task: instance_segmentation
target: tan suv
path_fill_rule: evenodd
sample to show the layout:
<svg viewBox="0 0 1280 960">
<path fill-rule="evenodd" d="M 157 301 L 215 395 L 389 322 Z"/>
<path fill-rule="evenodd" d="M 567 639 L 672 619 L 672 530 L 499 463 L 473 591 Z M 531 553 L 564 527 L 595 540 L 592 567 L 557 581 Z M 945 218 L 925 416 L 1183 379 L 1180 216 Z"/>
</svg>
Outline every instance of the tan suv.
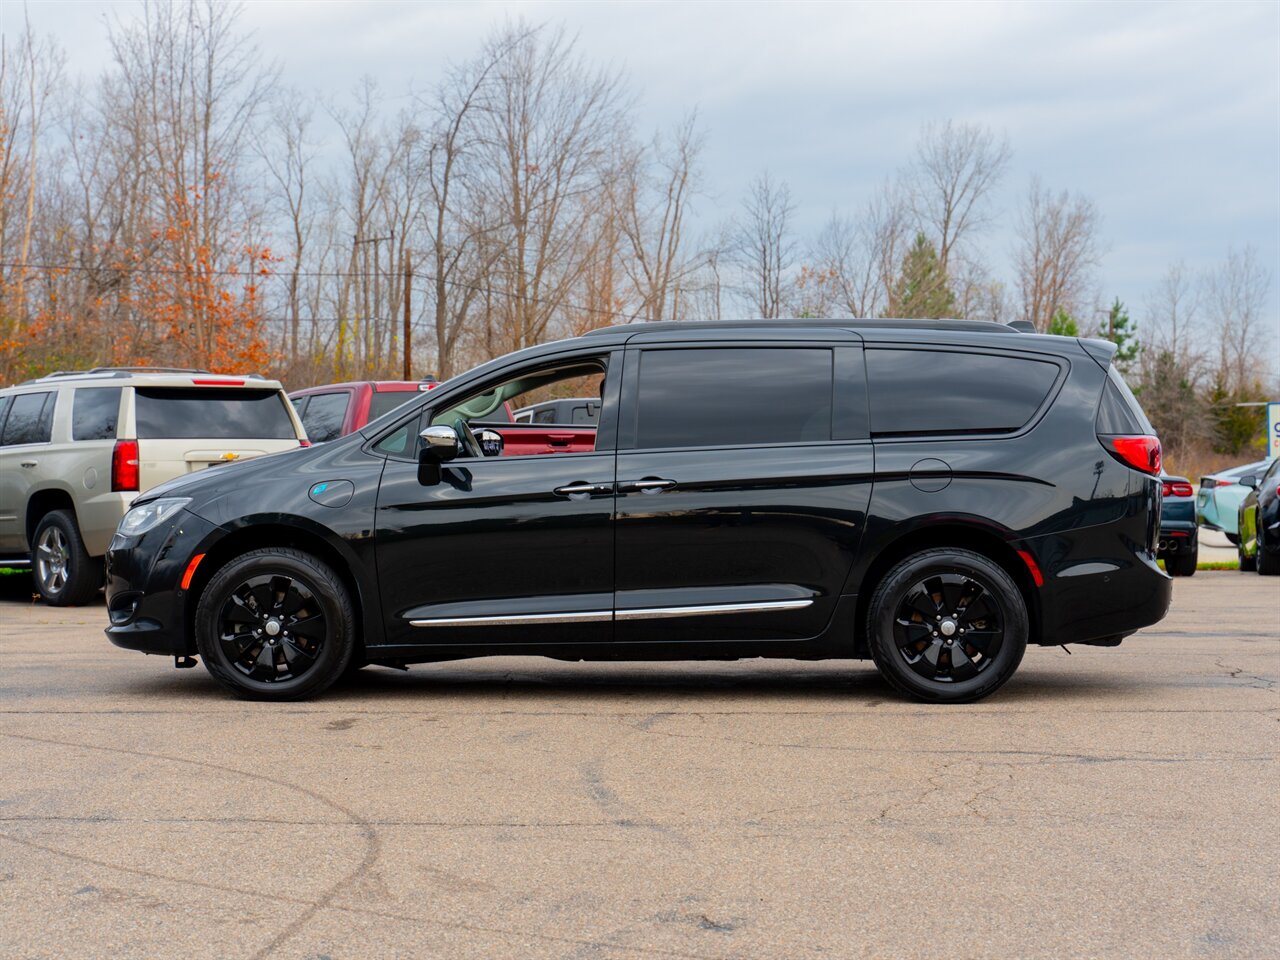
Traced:
<svg viewBox="0 0 1280 960">
<path fill-rule="evenodd" d="M 306 445 L 305 432 L 280 383 L 258 377 L 222 376 L 201 371 L 148 368 L 99 368 L 85 372 L 57 373 L 0 391 L 0 567 L 32 567 L 36 589 L 52 605 L 78 605 L 91 599 L 103 583 L 102 557 L 132 498 L 157 484 L 195 470 Z"/>
</svg>

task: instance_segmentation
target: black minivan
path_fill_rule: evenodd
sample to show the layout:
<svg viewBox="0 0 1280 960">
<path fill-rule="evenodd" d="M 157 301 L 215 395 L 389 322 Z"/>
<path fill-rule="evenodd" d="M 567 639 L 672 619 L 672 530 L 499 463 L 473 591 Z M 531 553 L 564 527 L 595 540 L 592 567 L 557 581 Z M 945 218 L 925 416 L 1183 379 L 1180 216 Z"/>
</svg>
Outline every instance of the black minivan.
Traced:
<svg viewBox="0 0 1280 960">
<path fill-rule="evenodd" d="M 351 435 L 321 446 L 194 474 L 147 491 L 123 520 L 108 553 L 109 638 L 117 645 L 194 664 L 197 653 L 217 680 L 240 696 L 283 701 L 316 695 L 353 669 L 491 655 L 535 654 L 568 660 L 870 658 L 900 692 L 930 702 L 962 702 L 988 695 L 1013 674 L 1027 645 L 1112 644 L 1167 613 L 1172 583 L 1156 564 L 1160 501 L 1160 447 L 1148 420 L 1110 361 L 1115 348 L 1107 342 L 1027 334 L 990 322 L 881 320 L 642 324 L 610 328 L 502 357 L 446 382 Z M 507 456 L 495 411 L 565 396 L 602 397 L 593 450 Z"/>
</svg>

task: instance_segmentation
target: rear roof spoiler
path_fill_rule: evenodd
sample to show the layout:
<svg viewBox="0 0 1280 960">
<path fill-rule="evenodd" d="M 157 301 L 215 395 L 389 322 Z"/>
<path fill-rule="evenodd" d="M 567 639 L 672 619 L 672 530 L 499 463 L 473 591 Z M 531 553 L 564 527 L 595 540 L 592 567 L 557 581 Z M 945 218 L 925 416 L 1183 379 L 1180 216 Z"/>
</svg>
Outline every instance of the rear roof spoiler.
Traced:
<svg viewBox="0 0 1280 960">
<path fill-rule="evenodd" d="M 1032 321 L 1018 319 L 1007 322 L 1006 326 L 1021 333 L 1038 333 Z"/>
<path fill-rule="evenodd" d="M 1077 338 L 1083 349 L 1105 370 L 1109 368 L 1113 357 L 1117 350 L 1117 344 L 1107 340 L 1092 338 Z"/>
</svg>

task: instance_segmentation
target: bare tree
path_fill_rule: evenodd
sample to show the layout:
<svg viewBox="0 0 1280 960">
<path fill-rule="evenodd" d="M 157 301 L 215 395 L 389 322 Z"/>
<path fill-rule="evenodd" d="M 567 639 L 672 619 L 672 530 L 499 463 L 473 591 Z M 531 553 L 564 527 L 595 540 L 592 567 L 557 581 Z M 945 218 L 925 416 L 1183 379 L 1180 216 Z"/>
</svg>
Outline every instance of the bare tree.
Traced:
<svg viewBox="0 0 1280 960">
<path fill-rule="evenodd" d="M 1269 271 L 1260 263 L 1256 250 L 1250 245 L 1241 250 L 1229 249 L 1225 260 L 1206 275 L 1204 283 L 1206 312 L 1218 344 L 1216 377 L 1222 388 L 1233 394 L 1249 389 L 1262 381 L 1265 366 L 1261 346 L 1264 312 L 1271 279 Z"/>
<path fill-rule="evenodd" d="M 1054 195 L 1033 178 L 1020 217 L 1017 230 L 1018 240 L 1015 257 L 1023 319 L 1029 320 L 1041 331 L 1047 329 L 1054 314 L 1060 309 L 1078 317 L 1087 298 L 1094 271 L 1100 259 L 1099 216 L 1091 199 L 1063 191 Z"/>
<path fill-rule="evenodd" d="M 930 123 L 925 126 L 917 145 L 915 158 L 907 173 L 912 209 L 921 229 L 935 242 L 941 270 L 950 276 L 952 262 L 968 237 L 990 222 L 987 200 L 1007 169 L 1012 153 L 1006 138 L 979 124 L 958 123 L 948 119 L 941 123 Z"/>
<path fill-rule="evenodd" d="M 684 254 L 684 223 L 697 183 L 697 159 L 703 144 L 703 136 L 698 127 L 696 113 L 690 113 L 676 127 L 668 143 L 658 136 L 647 147 L 630 153 L 623 166 L 623 175 L 616 180 L 615 203 L 629 254 L 622 262 L 637 298 L 636 315 L 644 321 L 659 321 L 671 316 L 679 287 L 692 271 L 697 261 Z"/>
<path fill-rule="evenodd" d="M 260 141 L 259 157 L 278 188 L 274 197 L 281 213 L 287 221 L 290 256 L 287 275 L 286 320 L 288 327 L 288 354 L 293 364 L 298 361 L 302 298 L 301 281 L 314 219 L 309 188 L 312 186 L 310 176 L 315 157 L 313 141 L 309 138 L 314 116 L 311 107 L 297 90 L 283 91 L 272 111 L 271 138 Z"/>
<path fill-rule="evenodd" d="M 790 224 L 795 209 L 787 183 L 775 182 L 766 170 L 752 181 L 742 205 L 743 212 L 736 224 L 735 248 L 743 275 L 745 294 L 758 316 L 769 320 L 781 317 L 796 251 Z"/>
<path fill-rule="evenodd" d="M 618 174 L 612 165 L 628 105 L 626 90 L 619 75 L 590 68 L 577 54 L 573 42 L 561 31 L 535 30 L 515 26 L 504 28 L 489 41 L 485 55 L 497 60 L 477 119 L 481 153 L 476 171 L 484 207 L 493 214 L 496 233 L 490 237 L 500 252 L 483 284 L 499 293 L 490 305 L 503 348 L 514 349 L 540 342 L 554 320 L 564 316 L 565 307 L 588 266 L 581 240 L 600 211 L 606 185 Z"/>
<path fill-rule="evenodd" d="M 0 304 L 15 326 L 21 327 L 29 313 L 26 289 L 33 238 L 37 217 L 36 202 L 39 183 L 40 141 L 51 99 L 60 83 L 66 56 L 51 40 L 38 41 L 24 12 L 22 32 L 13 45 L 5 38 L 0 44 L 0 259 L 20 264 L 10 274 L 0 265 Z"/>
</svg>

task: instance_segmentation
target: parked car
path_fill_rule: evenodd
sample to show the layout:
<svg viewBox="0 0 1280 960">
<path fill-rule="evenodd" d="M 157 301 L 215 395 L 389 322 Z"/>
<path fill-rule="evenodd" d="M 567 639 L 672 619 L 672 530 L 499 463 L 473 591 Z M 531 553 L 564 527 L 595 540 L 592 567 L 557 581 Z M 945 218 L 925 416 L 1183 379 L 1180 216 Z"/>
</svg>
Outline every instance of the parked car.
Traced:
<svg viewBox="0 0 1280 960">
<path fill-rule="evenodd" d="M 1239 482 L 1246 475 L 1260 476 L 1267 468 L 1267 461 L 1260 461 L 1237 467 L 1201 478 L 1197 498 L 1197 517 L 1201 525 L 1224 533 L 1229 541 L 1234 544 L 1239 543 L 1237 523 L 1239 507 L 1250 489 Z"/>
<path fill-rule="evenodd" d="M 1166 615 L 1173 581 L 1157 566 L 1160 443 L 1112 362 L 1112 343 L 1022 333 L 987 321 L 651 323 L 608 329 L 504 356 L 439 385 L 358 432 L 302 453 L 172 482 L 143 496 L 124 519 L 108 553 L 108 637 L 119 646 L 170 656 L 182 667 L 200 657 L 216 680 L 239 696 L 283 701 L 319 694 L 352 668 L 520 653 L 574 660 L 789 658 L 872 658 L 894 688 L 925 701 L 962 703 L 990 694 L 1013 675 L 1028 644 L 1112 645 Z M 594 449 L 571 453 L 487 456 L 474 431 L 504 405 L 565 383 L 587 396 L 603 380 Z"/>
<path fill-rule="evenodd" d="M 87 603 L 103 585 L 103 557 L 119 522 L 136 496 L 165 481 L 205 468 L 301 446 L 305 436 L 279 382 L 255 377 L 220 376 L 203 371 L 148 368 L 99 368 L 85 372 L 57 373 L 0 391 L 0 566 L 32 567 L 36 589 L 47 603 L 60 606 Z"/>
<path fill-rule="evenodd" d="M 1250 490 L 1239 508 L 1238 517 L 1239 542 L 1238 549 L 1241 570 L 1255 570 L 1264 575 L 1280 575 L 1280 458 L 1272 460 L 1264 473 L 1243 476 L 1238 483 Z"/>
<path fill-rule="evenodd" d="M 327 442 L 352 433 L 411 399 L 419 392 L 436 387 L 436 379 L 428 377 L 420 381 L 356 381 L 324 385 L 290 392 L 289 397 L 301 418 L 309 439 L 314 443 Z"/>
<path fill-rule="evenodd" d="M 1196 513 L 1195 491 L 1185 477 L 1164 475 L 1161 479 L 1162 495 L 1158 549 L 1158 558 L 1165 561 L 1165 570 L 1172 576 L 1192 576 L 1196 571 L 1198 559 L 1198 527 Z"/>
<path fill-rule="evenodd" d="M 327 442 L 360 430 L 420 394 L 438 386 L 433 377 L 421 381 L 363 381 L 332 384 L 295 391 L 288 395 L 297 408 L 310 439 L 317 443 Z M 509 403 L 504 403 L 489 412 L 483 425 L 476 421 L 477 429 L 482 426 L 502 439 L 502 453 L 515 456 L 541 453 L 583 452 L 593 450 L 595 441 L 595 426 L 565 426 L 532 422 L 517 423 Z"/>
<path fill-rule="evenodd" d="M 571 398 L 547 400 L 515 411 L 514 418 L 517 423 L 526 423 L 566 425 L 595 425 L 598 420 L 601 403 L 600 398 Z"/>
</svg>

